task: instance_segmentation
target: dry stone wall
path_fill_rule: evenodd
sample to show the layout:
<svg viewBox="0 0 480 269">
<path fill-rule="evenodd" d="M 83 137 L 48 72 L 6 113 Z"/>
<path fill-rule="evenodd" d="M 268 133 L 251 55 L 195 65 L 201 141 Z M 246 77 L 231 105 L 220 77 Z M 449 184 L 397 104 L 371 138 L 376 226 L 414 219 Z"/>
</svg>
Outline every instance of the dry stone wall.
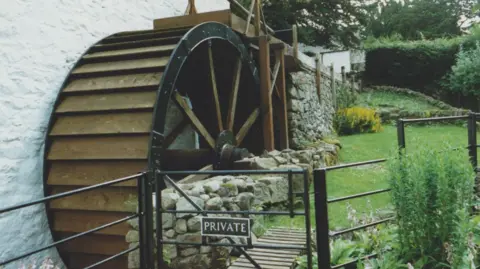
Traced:
<svg viewBox="0 0 480 269">
<path fill-rule="evenodd" d="M 288 180 L 285 174 L 265 175 L 217 176 L 199 182 L 188 184 L 178 184 L 188 197 L 202 209 L 216 211 L 250 211 L 286 209 L 288 198 Z M 298 151 L 290 150 L 268 152 L 261 156 L 244 159 L 251 169 L 280 170 L 306 170 L 310 173 L 306 180 L 311 183 L 311 173 L 312 169 L 324 166 L 328 161 L 336 156 L 339 146 L 325 143 L 316 147 Z M 200 246 L 182 245 L 170 245 L 164 244 L 164 255 L 172 268 L 183 269 L 191 269 L 226 268 L 238 253 L 231 247 Z M 163 240 L 202 243 L 200 214 L 184 213 L 162 213 Z M 180 193 L 170 188 L 162 191 L 161 198 L 161 209 L 182 211 L 195 210 L 194 206 Z M 138 219 L 130 221 L 131 229 L 126 236 L 126 241 L 133 247 L 139 244 Z M 262 216 L 249 215 L 252 220 L 252 243 L 255 243 L 258 233 L 262 228 Z M 294 193 L 304 191 L 304 184 L 305 180 L 303 174 L 297 174 L 292 177 Z M 128 260 L 130 269 L 139 269 L 139 252 L 135 251 L 129 254 Z M 214 243 L 230 243 L 226 237 L 210 237 Z M 227 217 L 247 217 L 236 214 L 221 214 L 208 214 L 208 216 Z M 246 239 L 234 239 L 236 244 L 247 244 Z"/>
<path fill-rule="evenodd" d="M 332 73 L 325 67 L 321 65 L 320 78 L 321 85 L 320 88 L 320 94 L 318 94 L 316 79 L 316 73 L 313 71 L 305 71 L 290 73 L 288 92 L 288 113 L 290 136 L 290 146 L 295 149 L 302 149 L 313 143 L 314 143 L 333 133 L 333 117 L 335 110 L 337 91 L 341 89 L 342 85 L 346 85 L 352 87 L 349 83 L 343 84 L 340 74 L 334 73 L 332 79 Z"/>
</svg>

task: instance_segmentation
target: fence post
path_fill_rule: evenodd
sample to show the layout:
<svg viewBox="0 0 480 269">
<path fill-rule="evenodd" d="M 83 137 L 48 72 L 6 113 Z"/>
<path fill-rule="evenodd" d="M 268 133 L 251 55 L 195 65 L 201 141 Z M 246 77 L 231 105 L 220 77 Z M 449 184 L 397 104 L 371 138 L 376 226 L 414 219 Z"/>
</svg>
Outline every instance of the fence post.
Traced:
<svg viewBox="0 0 480 269">
<path fill-rule="evenodd" d="M 147 268 L 146 264 L 147 258 L 147 254 L 148 250 L 146 246 L 146 235 L 145 222 L 146 224 L 145 217 L 145 183 L 146 179 L 145 175 L 141 175 L 143 176 L 138 177 L 137 181 L 138 197 L 138 206 L 139 232 L 139 250 L 140 268 Z"/>
<path fill-rule="evenodd" d="M 146 240 L 145 245 L 147 249 L 146 260 L 146 269 L 154 269 L 154 256 L 153 254 L 155 246 L 154 245 L 154 239 L 153 216 L 153 192 L 154 174 L 152 170 L 147 173 L 146 179 L 144 184 L 145 188 L 145 230 Z"/>
<path fill-rule="evenodd" d="M 342 81 L 342 85 L 345 85 L 346 83 L 346 79 L 345 66 L 341 66 L 341 73 Z"/>
<path fill-rule="evenodd" d="M 315 214 L 316 222 L 316 237 L 317 245 L 316 243 L 318 263 L 318 268 L 326 269 L 330 269 L 330 263 L 329 234 L 328 211 L 327 199 L 326 178 L 326 168 L 314 170 L 314 194 L 315 206 L 316 216 Z"/>
<path fill-rule="evenodd" d="M 404 121 L 402 119 L 398 119 L 397 122 L 397 135 L 399 151 L 399 154 L 402 154 L 402 150 L 404 150 L 406 146 L 405 137 L 405 128 L 404 130 L 405 125 Z"/>
<path fill-rule="evenodd" d="M 476 171 L 478 165 L 477 146 L 477 140 L 476 131 L 477 133 L 476 126 L 476 115 L 475 113 L 471 113 L 469 114 L 468 125 L 468 136 L 469 154 L 470 160 L 475 171 Z"/>
<path fill-rule="evenodd" d="M 334 106 L 334 110 L 338 109 L 337 108 L 336 88 L 336 84 L 334 68 L 333 64 L 331 64 L 330 67 L 330 73 L 331 85 L 332 97 Z"/>
</svg>

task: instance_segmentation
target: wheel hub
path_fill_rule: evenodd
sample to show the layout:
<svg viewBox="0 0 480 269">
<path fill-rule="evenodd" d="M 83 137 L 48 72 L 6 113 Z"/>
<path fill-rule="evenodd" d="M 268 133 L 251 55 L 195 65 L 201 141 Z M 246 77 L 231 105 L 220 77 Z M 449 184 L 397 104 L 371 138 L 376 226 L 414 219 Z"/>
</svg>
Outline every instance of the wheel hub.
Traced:
<svg viewBox="0 0 480 269">
<path fill-rule="evenodd" d="M 216 169 L 223 170 L 232 169 L 235 161 L 241 160 L 249 156 L 249 152 L 246 148 L 241 148 L 234 146 L 237 144 L 235 137 L 232 132 L 227 130 L 228 131 L 222 131 L 219 135 L 216 142 L 216 150 L 217 160 L 215 165 Z"/>
</svg>

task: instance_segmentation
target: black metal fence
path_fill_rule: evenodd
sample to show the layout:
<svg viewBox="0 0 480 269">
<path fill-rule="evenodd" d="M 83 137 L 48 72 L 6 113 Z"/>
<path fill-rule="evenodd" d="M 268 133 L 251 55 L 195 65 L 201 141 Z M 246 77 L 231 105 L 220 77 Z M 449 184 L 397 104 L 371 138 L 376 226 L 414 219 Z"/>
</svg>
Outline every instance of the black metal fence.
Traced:
<svg viewBox="0 0 480 269">
<path fill-rule="evenodd" d="M 66 197 L 132 180 L 137 180 L 139 212 L 127 217 L 69 237 L 0 262 L 0 266 L 6 265 L 42 251 L 99 231 L 134 218 L 139 218 L 139 246 L 127 249 L 108 258 L 91 265 L 85 268 L 94 268 L 116 258 L 136 250 L 140 250 L 140 266 L 147 269 L 160 268 L 167 268 L 163 261 L 163 245 L 172 244 L 176 245 L 219 246 L 235 247 L 257 268 L 262 268 L 246 253 L 245 249 L 253 248 L 282 249 L 300 249 L 306 251 L 308 259 L 308 268 L 313 268 L 312 262 L 310 204 L 308 170 L 238 170 L 208 171 L 165 171 L 145 172 L 99 184 L 49 196 L 33 201 L 0 209 L 0 214 Z M 253 244 L 249 239 L 246 244 L 237 244 L 230 238 L 230 244 L 210 243 L 204 236 L 201 243 L 195 242 L 181 242 L 164 240 L 162 232 L 162 213 L 195 213 L 205 216 L 209 214 L 235 214 L 247 216 L 254 215 L 281 215 L 293 217 L 300 216 L 305 216 L 306 240 L 305 247 L 283 245 Z M 288 174 L 288 187 L 289 211 L 220 211 L 204 210 L 196 205 L 189 197 L 169 176 L 174 174 L 195 175 L 203 174 L 219 175 Z M 327 188 L 327 172 L 336 170 L 385 162 L 387 158 L 369 161 L 339 165 L 314 170 L 314 195 L 318 267 L 324 269 L 329 268 L 354 267 L 359 259 L 372 258 L 377 254 L 372 254 L 341 265 L 331 266 L 329 242 L 331 238 L 394 220 L 394 218 L 387 218 L 367 224 L 331 233 L 329 229 L 328 206 L 330 204 L 357 198 L 389 192 L 389 189 L 381 189 L 333 199 L 328 199 Z M 476 134 L 477 130 L 476 123 L 480 113 L 471 113 L 467 116 L 461 116 L 414 119 L 401 119 L 397 121 L 397 129 L 398 147 L 402 150 L 406 149 L 405 130 L 405 125 L 417 122 L 429 122 L 459 120 L 467 120 L 468 150 L 472 165 L 476 172 L 478 163 Z M 196 209 L 191 211 L 161 210 L 161 190 L 165 187 L 167 182 L 180 194 Z M 296 174 L 303 174 L 304 182 L 304 191 L 300 193 L 293 192 L 292 176 Z M 294 210 L 294 198 L 298 195 L 302 196 L 305 207 L 305 211 L 299 212 Z M 156 192 L 156 238 L 154 238 L 153 215 L 154 211 L 152 194 Z"/>
<path fill-rule="evenodd" d="M 156 208 L 156 247 L 156 262 L 157 268 L 169 268 L 164 264 L 163 249 L 163 245 L 179 245 L 202 246 L 217 246 L 234 247 L 257 269 L 263 268 L 244 250 L 253 248 L 274 249 L 293 249 L 305 251 L 308 257 L 308 268 L 312 268 L 312 246 L 311 242 L 312 238 L 311 233 L 310 206 L 308 171 L 303 169 L 290 169 L 286 170 L 245 170 L 201 171 L 156 171 L 155 176 Z M 284 216 L 289 216 L 292 218 L 299 216 L 305 216 L 306 239 L 304 247 L 292 245 L 278 245 L 258 243 L 252 244 L 251 237 L 247 238 L 247 244 L 238 244 L 231 237 L 226 237 L 229 243 L 221 243 L 209 242 L 207 235 L 202 237 L 202 242 L 182 242 L 170 240 L 164 240 L 162 230 L 162 213 L 180 214 L 198 214 L 204 216 L 208 214 L 213 214 L 242 215 L 245 219 L 253 215 Z M 266 175 L 270 174 L 281 175 L 281 174 L 288 175 L 288 211 L 252 211 L 248 210 L 236 211 L 204 210 L 193 201 L 168 175 L 202 175 L 200 174 L 215 175 Z M 165 183 L 171 186 L 195 208 L 194 210 L 161 210 L 161 191 Z M 303 175 L 303 192 L 294 192 L 293 185 L 293 175 Z M 294 209 L 294 197 L 301 196 L 305 205 L 304 210 L 299 212 Z M 154 260 L 150 257 L 146 268 L 153 268 Z"/>
<path fill-rule="evenodd" d="M 333 199 L 328 199 L 327 186 L 327 172 L 335 170 L 381 163 L 387 161 L 387 159 L 378 159 L 369 161 L 345 164 L 318 169 L 314 170 L 314 189 L 316 230 L 318 269 L 355 268 L 359 260 L 369 259 L 378 256 L 375 253 L 370 255 L 358 258 L 346 263 L 332 266 L 330 252 L 330 239 L 342 235 L 395 220 L 393 217 L 384 219 L 363 225 L 335 232 L 330 232 L 329 228 L 328 205 L 337 202 L 389 192 L 391 189 L 380 189 Z M 477 128 L 476 126 L 477 118 L 480 114 L 476 113 L 471 113 L 466 116 L 457 116 L 430 118 L 408 119 L 399 119 L 397 122 L 397 134 L 398 146 L 401 155 L 406 148 L 405 129 L 405 125 L 413 123 L 465 120 L 467 121 L 468 150 L 471 163 L 475 171 L 478 171 L 477 150 L 478 147 L 476 137 Z"/>
<path fill-rule="evenodd" d="M 40 199 L 25 203 L 0 209 L 0 214 L 9 212 L 30 206 L 40 204 L 54 200 L 97 189 L 113 185 L 132 180 L 137 180 L 139 204 L 145 204 L 147 198 L 145 194 L 147 177 L 147 173 L 143 172 L 130 176 L 117 179 L 99 184 L 81 188 L 45 197 Z M 139 212 L 130 216 L 118 220 L 72 236 L 63 239 L 52 243 L 43 247 L 38 248 L 0 262 L 0 267 L 11 263 L 56 246 L 99 231 L 110 227 L 137 217 L 139 217 L 139 227 L 145 227 L 146 218 L 145 211 L 139 209 Z M 116 258 L 129 253 L 138 249 L 140 249 L 141 255 L 145 253 L 144 242 L 141 237 L 139 246 L 127 249 L 89 266 L 84 269 L 94 268 Z"/>
</svg>

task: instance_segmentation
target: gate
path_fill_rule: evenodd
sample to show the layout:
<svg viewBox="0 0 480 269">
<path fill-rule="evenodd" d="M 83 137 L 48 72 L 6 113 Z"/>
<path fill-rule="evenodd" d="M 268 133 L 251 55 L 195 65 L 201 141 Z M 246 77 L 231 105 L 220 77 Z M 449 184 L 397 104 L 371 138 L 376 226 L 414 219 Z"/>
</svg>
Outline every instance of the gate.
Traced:
<svg viewBox="0 0 480 269">
<path fill-rule="evenodd" d="M 236 248 L 255 268 L 259 269 L 263 268 L 257 261 L 248 254 L 246 250 L 254 248 L 265 249 L 277 249 L 305 251 L 308 257 L 308 262 L 309 268 L 312 268 L 312 261 L 310 209 L 308 170 L 292 169 L 288 170 L 250 170 L 196 171 L 155 171 L 154 178 L 156 197 L 156 206 L 155 210 L 156 214 L 156 261 L 154 261 L 153 252 L 148 253 L 145 268 L 154 268 L 154 264 L 159 268 L 168 268 L 164 261 L 163 252 L 163 245 L 182 245 L 197 246 L 230 247 Z M 193 201 L 173 180 L 169 175 L 210 175 L 214 176 L 225 175 L 270 175 L 286 175 L 288 179 L 288 211 L 232 211 L 204 210 Z M 305 247 L 290 245 L 261 244 L 252 242 L 250 215 L 281 216 L 289 216 L 292 218 L 304 215 L 306 232 Z M 201 215 L 201 242 L 182 242 L 163 239 L 162 217 L 162 213 L 181 214 L 196 214 Z M 165 188 L 167 184 L 174 188 L 180 196 L 185 198 L 194 209 L 192 210 L 161 210 L 161 203 L 162 198 L 161 191 Z M 293 192 L 293 175 L 302 175 L 304 188 L 303 192 Z M 305 209 L 299 212 L 294 209 L 294 197 L 301 196 L 305 205 Z M 211 242 L 211 236 L 220 237 L 225 237 L 230 243 L 225 243 Z M 220 215 L 241 215 L 241 218 L 219 218 L 207 216 L 208 215 Z M 247 238 L 247 244 L 239 244 L 234 241 L 232 237 L 240 237 Z M 218 227 L 225 226 L 236 227 L 235 231 L 227 231 Z M 153 247 L 153 241 L 146 244 Z M 153 227 L 147 225 L 147 230 Z M 154 234 L 147 231 L 145 234 Z M 217 225 L 216 229 L 211 228 Z"/>
</svg>

